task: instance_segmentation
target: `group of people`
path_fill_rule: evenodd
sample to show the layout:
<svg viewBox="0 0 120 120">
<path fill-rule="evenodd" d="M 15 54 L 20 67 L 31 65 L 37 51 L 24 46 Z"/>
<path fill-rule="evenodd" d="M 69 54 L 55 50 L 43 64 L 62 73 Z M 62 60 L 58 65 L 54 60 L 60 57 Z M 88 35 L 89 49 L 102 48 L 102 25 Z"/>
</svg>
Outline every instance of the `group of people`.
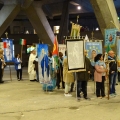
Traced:
<svg viewBox="0 0 120 120">
<path fill-rule="evenodd" d="M 62 83 L 62 88 L 66 90 L 64 90 L 64 94 L 67 98 L 67 96 L 73 96 L 70 94 L 73 90 L 75 80 L 75 76 L 76 76 L 76 80 L 77 88 L 76 87 L 77 93 L 77 97 L 79 101 L 81 97 L 81 92 L 83 93 L 83 97 L 86 99 L 90 99 L 87 95 L 87 83 L 90 78 L 91 73 L 92 74 L 95 82 L 96 82 L 96 97 L 98 98 L 102 98 L 106 97 L 105 90 L 105 80 L 109 78 L 110 95 L 113 96 L 117 95 L 116 94 L 116 90 L 115 87 L 117 76 L 117 64 L 114 51 L 109 51 L 108 56 L 108 60 L 110 61 L 109 66 L 109 72 L 104 61 L 104 56 L 103 54 L 99 54 L 95 55 L 94 59 L 95 60 L 91 62 L 91 60 L 85 55 L 87 55 L 87 51 L 85 49 L 84 53 L 85 57 L 85 61 L 86 71 L 79 72 L 75 73 L 69 73 L 68 70 L 67 51 L 65 51 L 65 56 L 60 52 L 59 51 L 58 65 L 56 70 L 54 70 L 54 75 L 52 69 L 52 74 L 54 77 L 55 82 L 54 83 L 59 90 L 60 88 L 60 83 Z M 36 62 L 38 67 L 38 57 L 36 61 L 36 52 L 37 51 L 33 50 L 29 58 L 28 68 L 29 78 L 30 81 L 36 81 L 36 75 L 37 77 L 37 81 L 39 81 L 38 74 L 38 69 L 36 66 L 35 68 Z M 50 51 L 48 55 L 49 61 L 51 63 L 47 63 L 51 65 L 52 64 L 51 59 L 52 61 L 52 54 Z"/>
<path fill-rule="evenodd" d="M 79 101 L 81 97 L 81 92 L 83 93 L 83 97 L 86 99 L 90 99 L 87 95 L 87 83 L 90 77 L 90 74 L 92 74 L 95 82 L 96 82 L 96 95 L 98 98 L 102 98 L 106 97 L 105 92 L 105 80 L 108 79 L 109 79 L 109 86 L 110 90 L 109 94 L 112 96 L 115 96 L 116 94 L 116 90 L 115 88 L 117 76 L 117 62 L 116 60 L 114 51 L 110 50 L 108 54 L 109 66 L 109 71 L 106 67 L 106 65 L 104 61 L 104 55 L 102 54 L 97 54 L 94 58 L 94 62 L 93 59 L 91 63 L 91 60 L 85 55 L 87 55 L 87 51 L 85 49 L 84 53 L 85 57 L 85 61 L 86 71 L 83 71 L 75 73 L 70 73 L 68 72 L 68 68 L 67 51 L 65 51 L 65 57 L 60 51 L 59 53 L 58 60 L 58 64 L 55 65 L 57 66 L 55 70 L 52 69 L 51 68 L 53 63 L 52 60 L 52 52 L 49 52 L 48 57 L 49 74 L 51 74 L 51 79 L 54 78 L 54 83 L 56 88 L 60 89 L 60 83 L 62 83 L 62 88 L 65 89 L 64 92 L 64 94 L 66 97 L 71 96 L 73 96 L 69 93 L 73 91 L 73 89 L 75 80 L 75 76 L 76 76 L 76 80 L 77 88 L 76 87 L 77 93 L 77 97 Z M 28 68 L 29 80 L 32 81 L 39 81 L 38 64 L 38 57 L 36 56 L 36 52 L 34 49 L 29 56 Z M 22 62 L 18 53 L 15 57 L 14 61 L 16 72 L 17 70 L 17 77 L 18 81 L 22 80 Z M 6 65 L 4 60 L 3 51 L 4 50 L 0 49 L 0 83 L 3 83 L 3 80 L 2 80 L 4 68 Z"/>
<path fill-rule="evenodd" d="M 84 54 L 85 56 L 85 61 L 86 71 L 77 72 L 76 74 L 77 80 L 77 97 L 79 101 L 81 97 L 81 92 L 83 92 L 83 97 L 86 99 L 91 99 L 87 97 L 87 82 L 89 79 L 91 73 L 93 76 L 93 78 L 96 83 L 96 97 L 102 99 L 100 98 L 108 97 L 105 94 L 105 80 L 109 79 L 109 92 L 110 96 L 116 96 L 116 90 L 115 88 L 117 76 L 117 64 L 114 51 L 112 51 L 112 50 L 108 52 L 108 58 L 109 66 L 109 70 L 107 69 L 106 64 L 104 61 L 104 55 L 102 54 L 98 54 L 94 57 L 94 61 L 91 63 L 90 59 L 86 57 L 87 53 L 86 49 Z M 72 96 L 69 92 L 68 88 L 70 85 L 71 82 L 71 85 L 74 80 L 74 77 L 72 73 L 66 73 L 62 75 L 67 77 L 66 78 L 67 80 L 64 79 L 64 76 L 63 78 L 65 81 L 65 96 Z M 63 63 L 63 74 L 65 68 L 67 72 L 67 63 L 67 60 L 64 60 Z"/>
</svg>

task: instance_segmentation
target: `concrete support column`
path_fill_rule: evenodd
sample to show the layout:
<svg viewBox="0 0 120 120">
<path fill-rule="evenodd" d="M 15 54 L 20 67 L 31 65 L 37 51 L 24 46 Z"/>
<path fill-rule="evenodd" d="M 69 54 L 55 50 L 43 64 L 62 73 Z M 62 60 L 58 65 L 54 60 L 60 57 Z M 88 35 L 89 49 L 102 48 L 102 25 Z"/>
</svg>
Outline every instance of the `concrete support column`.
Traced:
<svg viewBox="0 0 120 120">
<path fill-rule="evenodd" d="M 42 9 L 42 5 L 41 7 L 42 3 L 41 5 L 40 2 L 36 2 L 32 3 L 26 10 L 25 8 L 25 11 L 31 23 L 35 29 L 37 34 L 39 37 L 42 42 L 43 40 L 43 43 L 49 44 L 51 47 L 51 49 L 53 45 L 54 35 L 52 30 L 44 13 Z"/>
<path fill-rule="evenodd" d="M 20 11 L 20 5 L 16 5 L 14 4 L 12 5 L 6 5 L 1 9 L 0 14 L 0 37 L 4 32 L 14 19 Z"/>
<path fill-rule="evenodd" d="M 64 0 L 63 5 L 62 16 L 61 17 L 60 28 L 58 38 L 59 43 L 62 43 L 64 38 L 62 37 L 64 36 L 68 36 L 68 29 L 69 15 L 69 0 L 65 1 Z"/>
<path fill-rule="evenodd" d="M 97 19 L 101 30 L 103 35 L 104 35 L 104 30 L 107 28 L 118 28 L 118 30 L 120 26 L 119 25 L 118 17 L 117 14 L 115 6 L 113 0 L 90 0 L 90 1 L 92 5 Z"/>
</svg>

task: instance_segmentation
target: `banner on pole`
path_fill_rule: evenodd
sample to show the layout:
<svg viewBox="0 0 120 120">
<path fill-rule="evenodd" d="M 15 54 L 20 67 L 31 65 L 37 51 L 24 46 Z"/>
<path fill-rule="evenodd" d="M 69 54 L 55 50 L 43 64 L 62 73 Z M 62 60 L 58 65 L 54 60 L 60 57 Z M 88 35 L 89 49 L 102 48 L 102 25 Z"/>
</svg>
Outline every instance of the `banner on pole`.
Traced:
<svg viewBox="0 0 120 120">
<path fill-rule="evenodd" d="M 109 44 L 110 46 L 111 47 L 115 47 L 116 43 L 116 34 L 118 30 L 115 28 L 113 29 L 106 29 L 105 32 L 105 46 L 106 48 Z"/>
<path fill-rule="evenodd" d="M 48 67 L 49 62 L 48 57 L 48 45 L 44 44 L 38 44 L 37 47 L 38 62 L 39 75 L 39 79 L 40 83 L 43 83 L 49 81 L 49 74 L 48 69 L 49 65 Z"/>
<path fill-rule="evenodd" d="M 118 39 L 117 42 L 117 55 L 118 67 L 120 71 L 120 39 Z"/>
<path fill-rule="evenodd" d="M 101 53 L 102 55 L 102 42 L 85 42 L 85 48 L 87 51 L 87 56 L 90 60 L 92 65 L 92 61 L 93 63 L 94 64 L 94 59 L 97 54 Z M 94 66 L 94 65 L 93 65 L 93 66 Z"/>
<path fill-rule="evenodd" d="M 84 55 L 84 40 L 82 39 L 73 39 L 69 40 L 66 40 L 66 47 L 67 51 L 68 65 L 68 72 L 74 72 L 85 71 L 85 67 L 84 58 L 85 60 Z"/>
<path fill-rule="evenodd" d="M 120 32 L 117 32 L 117 43 L 116 41 L 117 45 L 117 62 L 118 70 L 120 73 Z"/>
<path fill-rule="evenodd" d="M 13 62 L 14 61 L 13 54 L 14 56 L 13 51 L 13 40 L 4 38 L 3 40 L 3 44 L 4 54 L 5 62 Z"/>
<path fill-rule="evenodd" d="M 80 36 L 80 30 L 82 26 L 81 26 L 77 24 L 72 23 L 71 33 L 70 36 L 72 37 L 76 37 Z"/>
</svg>

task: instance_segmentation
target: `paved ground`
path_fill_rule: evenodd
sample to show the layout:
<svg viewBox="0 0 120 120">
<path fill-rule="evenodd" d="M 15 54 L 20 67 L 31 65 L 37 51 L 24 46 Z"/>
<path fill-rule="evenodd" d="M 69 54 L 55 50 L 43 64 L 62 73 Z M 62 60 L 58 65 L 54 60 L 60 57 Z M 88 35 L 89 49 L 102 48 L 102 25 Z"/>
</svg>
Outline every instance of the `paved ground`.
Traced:
<svg viewBox="0 0 120 120">
<path fill-rule="evenodd" d="M 56 88 L 54 92 L 44 92 L 42 89 L 42 85 L 36 82 L 30 82 L 28 79 L 27 70 L 28 69 L 24 68 L 23 73 L 23 81 L 17 81 L 16 79 L 15 72 L 13 68 L 11 68 L 12 70 L 12 81 L 10 81 L 8 68 L 5 70 L 4 77 L 5 82 L 4 84 L 0 84 L 0 120 L 120 120 L 120 85 L 116 86 L 117 90 L 117 96 L 113 98 L 110 98 L 110 100 L 105 99 L 97 99 L 94 94 L 94 84 L 93 82 L 89 82 L 88 87 L 88 94 L 92 101 L 88 101 L 83 99 L 79 102 L 76 100 L 75 96 L 75 92 L 71 93 L 74 95 L 71 97 L 67 97 L 67 99 L 64 95 L 63 96 L 64 92 L 62 89 L 58 90 Z"/>
</svg>

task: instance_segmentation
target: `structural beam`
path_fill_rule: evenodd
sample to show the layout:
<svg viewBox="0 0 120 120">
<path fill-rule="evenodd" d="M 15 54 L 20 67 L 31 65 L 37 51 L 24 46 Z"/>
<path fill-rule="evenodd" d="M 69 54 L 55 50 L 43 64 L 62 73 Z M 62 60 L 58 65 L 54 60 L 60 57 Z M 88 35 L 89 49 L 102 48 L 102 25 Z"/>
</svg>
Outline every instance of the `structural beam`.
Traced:
<svg viewBox="0 0 120 120">
<path fill-rule="evenodd" d="M 111 28 L 115 28 L 119 29 L 120 28 L 117 14 L 113 0 L 90 0 L 90 1 L 92 5 L 97 19 L 101 30 L 103 35 L 104 35 L 104 30 L 108 28 L 108 29 Z"/>
<path fill-rule="evenodd" d="M 50 45 L 52 49 L 53 44 L 54 36 L 53 32 L 50 26 L 44 13 L 42 9 L 42 5 L 41 7 L 42 3 L 41 5 L 40 2 L 36 2 L 32 3 L 26 10 L 25 8 L 25 12 L 29 19 L 31 23 L 35 29 L 37 33 L 37 34 L 42 42 Z"/>
<path fill-rule="evenodd" d="M 6 5 L 1 9 L 0 14 L 0 37 L 4 32 L 14 19 L 20 11 L 20 5 L 16 5 L 14 4 L 12 5 Z"/>
<path fill-rule="evenodd" d="M 31 4 L 34 0 L 21 0 L 21 6 L 22 8 L 27 9 Z"/>
<path fill-rule="evenodd" d="M 68 31 L 69 17 L 69 0 L 68 1 L 64 1 L 63 6 L 62 14 L 61 18 L 60 27 L 58 38 L 59 43 L 62 43 L 65 35 L 66 37 L 68 35 Z"/>
<path fill-rule="evenodd" d="M 51 19 L 53 19 L 53 16 L 51 11 L 48 5 L 43 5 L 42 7 L 45 13 L 46 13 L 46 17 L 47 16 Z"/>
</svg>

